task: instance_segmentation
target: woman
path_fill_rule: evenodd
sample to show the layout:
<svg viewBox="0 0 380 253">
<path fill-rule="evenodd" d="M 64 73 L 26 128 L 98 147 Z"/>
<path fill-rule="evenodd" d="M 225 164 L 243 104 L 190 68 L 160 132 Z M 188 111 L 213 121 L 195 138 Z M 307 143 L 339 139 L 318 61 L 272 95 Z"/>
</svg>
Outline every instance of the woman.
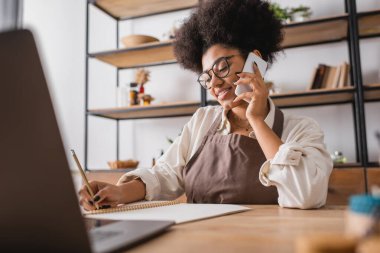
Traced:
<svg viewBox="0 0 380 253">
<path fill-rule="evenodd" d="M 269 9 L 268 3 L 260 0 L 238 0 L 222 1 L 212 0 L 205 3 L 187 20 L 177 34 L 174 47 L 177 60 L 184 68 L 192 70 L 199 74 L 198 82 L 219 102 L 221 106 L 210 106 L 198 109 L 189 122 L 185 125 L 181 134 L 152 169 L 139 169 L 125 174 L 116 185 L 99 182 L 90 182 L 97 195 L 92 200 L 84 186 L 80 192 L 80 203 L 87 210 L 95 210 L 94 203 L 106 207 L 141 200 L 155 200 L 174 199 L 186 192 L 188 202 L 202 203 L 278 204 L 283 207 L 300 208 L 317 208 L 323 206 L 326 200 L 328 181 L 332 168 L 332 161 L 325 149 L 323 133 L 315 121 L 308 118 L 283 114 L 268 97 L 268 91 L 257 66 L 252 64 L 253 73 L 241 73 L 248 53 L 252 52 L 271 63 L 279 50 L 282 39 L 281 24 Z M 234 91 L 238 85 L 249 85 L 253 90 L 236 96 Z"/>
</svg>

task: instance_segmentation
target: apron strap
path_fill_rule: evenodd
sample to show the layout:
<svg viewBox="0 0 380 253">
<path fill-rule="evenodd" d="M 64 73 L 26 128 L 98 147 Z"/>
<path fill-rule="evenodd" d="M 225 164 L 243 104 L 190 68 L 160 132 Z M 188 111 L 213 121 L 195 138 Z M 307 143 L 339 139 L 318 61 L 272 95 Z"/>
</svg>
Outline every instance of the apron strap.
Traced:
<svg viewBox="0 0 380 253">
<path fill-rule="evenodd" d="M 283 132 L 284 116 L 282 111 L 276 107 L 275 108 L 275 117 L 273 127 L 272 129 L 281 140 L 282 132 Z"/>
<path fill-rule="evenodd" d="M 206 136 L 214 134 L 217 130 L 221 122 L 222 114 L 219 114 L 215 121 L 213 123 L 210 128 L 206 134 Z"/>
<path fill-rule="evenodd" d="M 186 165 L 185 166 L 183 172 L 185 172 L 187 167 L 190 167 L 195 161 L 199 155 L 203 148 L 209 136 L 214 134 L 219 126 L 221 121 L 221 114 L 219 114 L 215 121 L 213 123 L 208 131 L 204 137 L 198 149 L 190 159 Z"/>
</svg>

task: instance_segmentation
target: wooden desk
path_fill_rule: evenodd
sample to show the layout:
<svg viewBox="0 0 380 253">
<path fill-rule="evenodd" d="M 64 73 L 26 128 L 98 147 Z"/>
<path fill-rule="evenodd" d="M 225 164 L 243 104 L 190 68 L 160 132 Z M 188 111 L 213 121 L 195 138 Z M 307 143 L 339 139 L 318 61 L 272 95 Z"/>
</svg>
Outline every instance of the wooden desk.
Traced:
<svg viewBox="0 0 380 253">
<path fill-rule="evenodd" d="M 294 243 L 297 236 L 301 235 L 326 232 L 329 233 L 342 233 L 344 229 L 344 218 L 345 206 L 330 206 L 316 210 L 302 210 L 281 208 L 277 206 L 264 206 L 252 205 L 250 211 L 220 217 L 211 219 L 184 224 L 176 225 L 164 234 L 132 249 L 127 252 L 167 253 L 168 252 L 193 252 L 197 253 L 206 252 L 219 252 L 217 253 L 230 252 L 236 253 L 245 252 L 295 252 L 295 247 Z"/>
</svg>

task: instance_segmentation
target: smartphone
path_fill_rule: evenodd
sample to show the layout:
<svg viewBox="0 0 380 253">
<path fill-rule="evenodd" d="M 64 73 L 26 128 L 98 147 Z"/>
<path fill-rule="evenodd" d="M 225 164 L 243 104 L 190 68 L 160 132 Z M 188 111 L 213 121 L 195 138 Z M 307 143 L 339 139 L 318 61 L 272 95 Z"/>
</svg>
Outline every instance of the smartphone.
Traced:
<svg viewBox="0 0 380 253">
<path fill-rule="evenodd" d="M 268 65 L 268 63 L 262 59 L 262 58 L 251 52 L 250 52 L 248 56 L 244 66 L 242 72 L 253 73 L 254 73 L 253 67 L 253 63 L 256 63 L 260 72 L 262 77 L 264 78 Z M 243 94 L 241 93 L 252 91 L 251 87 L 248 85 L 237 85 L 236 89 L 235 90 L 235 94 L 238 95 Z"/>
</svg>

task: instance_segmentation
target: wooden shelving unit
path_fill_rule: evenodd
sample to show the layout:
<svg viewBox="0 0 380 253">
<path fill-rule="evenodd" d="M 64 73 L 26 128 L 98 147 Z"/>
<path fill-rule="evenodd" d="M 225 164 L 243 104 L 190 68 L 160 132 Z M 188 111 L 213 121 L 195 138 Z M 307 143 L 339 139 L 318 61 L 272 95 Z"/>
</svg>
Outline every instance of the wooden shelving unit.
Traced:
<svg viewBox="0 0 380 253">
<path fill-rule="evenodd" d="M 360 72 L 357 58 L 360 52 L 356 44 L 360 38 L 380 37 L 380 10 L 358 13 L 353 6 L 354 1 L 346 1 L 347 14 L 320 18 L 302 22 L 287 24 L 284 28 L 284 40 L 282 45 L 283 49 L 315 45 L 342 41 L 346 41 L 349 47 L 356 48 L 354 52 L 350 51 L 351 71 L 355 74 L 352 83 L 360 84 L 354 87 L 346 87 L 339 89 L 327 89 L 291 92 L 280 94 L 270 95 L 275 104 L 281 108 L 286 108 L 351 103 L 355 106 L 354 114 L 359 120 L 361 116 L 365 101 L 380 101 L 380 84 L 361 85 L 362 80 L 357 77 Z M 90 58 L 99 60 L 116 67 L 118 75 L 120 70 L 124 69 L 177 63 L 173 52 L 173 41 L 162 41 L 135 47 L 125 48 L 102 52 L 95 52 L 89 53 L 87 45 L 87 62 Z M 188 116 L 192 115 L 202 104 L 215 104 L 215 101 L 206 101 L 206 95 L 202 92 L 201 101 L 194 101 L 145 106 L 139 106 L 120 108 L 89 109 L 87 101 L 88 91 L 88 79 L 86 79 L 86 138 L 85 167 L 87 163 L 87 128 L 89 115 L 117 120 L 117 141 L 119 137 L 119 120 Z M 93 5 L 102 10 L 116 21 L 118 30 L 119 21 L 196 7 L 199 1 L 195 0 L 95 0 L 88 0 L 88 5 Z M 365 143 L 361 143 L 357 133 L 357 148 L 366 147 Z M 355 127 L 365 133 L 361 124 Z M 350 167 L 364 166 L 362 164 L 354 164 Z M 117 32 L 117 42 L 121 38 Z M 87 23 L 89 12 L 87 6 Z M 88 69 L 88 62 L 86 68 L 86 77 Z M 119 150 L 117 146 L 117 156 Z"/>
<path fill-rule="evenodd" d="M 114 18 L 120 20 L 124 20 L 128 19 L 141 17 L 154 14 L 158 14 L 173 11 L 195 7 L 198 5 L 198 0 L 144 0 L 144 3 L 140 0 L 127 0 L 129 1 L 121 0 L 92 0 L 91 2 L 100 9 L 112 16 Z"/>
<path fill-rule="evenodd" d="M 285 26 L 285 36 L 283 47 L 288 48 L 325 43 L 347 39 L 347 15 L 345 15 L 315 19 L 304 22 L 293 23 Z M 120 69 L 167 64 L 176 62 L 172 45 L 173 41 L 149 43 L 135 47 L 90 54 L 89 56 L 110 64 Z M 352 102 L 354 98 L 353 91 L 354 87 L 346 87 L 341 89 L 327 90 L 319 90 L 303 91 L 272 95 L 271 97 L 277 106 L 285 108 L 304 106 L 323 105 Z M 132 108 L 119 109 L 121 108 L 99 109 L 89 110 L 88 114 L 91 115 L 117 119 L 127 119 L 161 117 L 170 117 L 178 115 L 191 115 L 196 109 L 199 103 L 190 102 L 168 105 L 159 105 L 150 107 Z M 146 9 L 144 13 L 135 12 L 137 13 L 126 12 L 123 8 L 132 9 L 134 5 L 141 5 L 136 2 L 132 3 L 128 3 L 123 1 L 98 0 L 95 4 L 120 18 L 141 16 L 161 12 L 154 7 Z M 380 11 L 375 11 L 360 13 L 359 18 L 360 35 L 364 37 L 376 36 L 380 34 Z M 380 99 L 380 84 L 366 85 L 365 98 L 367 102 Z M 180 6 L 171 5 L 172 10 L 179 8 L 190 8 L 196 6 L 196 1 L 186 1 Z M 149 0 L 147 5 L 152 4 L 154 6 L 160 2 L 159 7 L 164 2 L 177 2 L 175 1 L 157 1 Z M 124 4 L 122 9 L 118 10 L 118 2 Z M 211 105 L 216 102 L 210 101 Z"/>
<path fill-rule="evenodd" d="M 348 27 L 347 15 L 345 15 L 315 19 L 304 22 L 293 23 L 285 26 L 285 35 L 283 44 L 283 48 L 291 48 L 303 46 L 320 44 L 346 40 Z M 103 52 L 93 53 L 88 55 L 121 69 L 128 68 L 132 68 L 165 64 L 170 63 L 175 63 L 176 61 L 173 51 L 172 41 L 149 43 L 141 46 Z M 380 33 L 380 11 L 372 11 L 374 12 L 362 13 L 359 19 L 359 32 L 361 37 L 367 37 L 378 36 Z"/>
<path fill-rule="evenodd" d="M 136 119 L 157 118 L 168 117 L 191 116 L 200 106 L 200 102 L 179 102 L 177 103 L 170 103 L 158 105 L 140 106 L 135 106 L 120 108 L 94 109 L 88 111 L 89 116 L 90 115 L 113 119 Z"/>
</svg>

